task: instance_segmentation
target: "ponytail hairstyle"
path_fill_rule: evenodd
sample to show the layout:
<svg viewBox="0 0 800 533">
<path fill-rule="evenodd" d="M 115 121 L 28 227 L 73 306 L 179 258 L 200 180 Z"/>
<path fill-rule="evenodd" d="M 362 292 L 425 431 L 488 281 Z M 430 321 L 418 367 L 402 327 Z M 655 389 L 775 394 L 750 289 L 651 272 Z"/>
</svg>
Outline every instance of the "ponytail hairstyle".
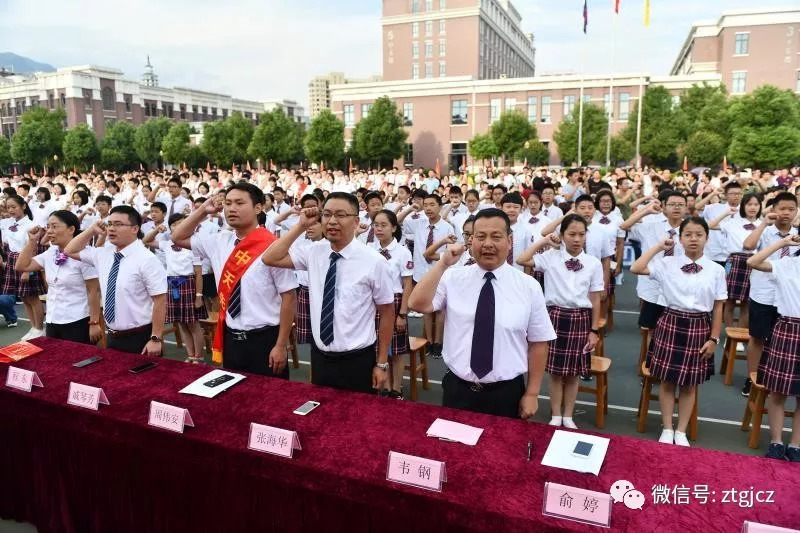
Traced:
<svg viewBox="0 0 800 533">
<path fill-rule="evenodd" d="M 386 216 L 390 224 L 394 227 L 393 236 L 399 243 L 402 238 L 402 227 L 399 223 L 396 215 L 393 211 L 384 209 L 375 214 L 375 218 L 382 214 Z"/>
<path fill-rule="evenodd" d="M 31 220 L 33 220 L 33 216 L 31 211 L 27 203 L 23 198 L 18 195 L 10 195 L 6 201 L 13 201 L 23 208 L 23 212 L 25 216 L 27 216 Z"/>
<path fill-rule="evenodd" d="M 80 227 L 80 223 L 77 216 L 70 211 L 66 210 L 57 210 L 48 215 L 51 217 L 55 217 L 58 219 L 68 227 L 72 227 L 74 229 L 73 234 L 73 238 L 78 235 L 81 231 Z"/>
</svg>

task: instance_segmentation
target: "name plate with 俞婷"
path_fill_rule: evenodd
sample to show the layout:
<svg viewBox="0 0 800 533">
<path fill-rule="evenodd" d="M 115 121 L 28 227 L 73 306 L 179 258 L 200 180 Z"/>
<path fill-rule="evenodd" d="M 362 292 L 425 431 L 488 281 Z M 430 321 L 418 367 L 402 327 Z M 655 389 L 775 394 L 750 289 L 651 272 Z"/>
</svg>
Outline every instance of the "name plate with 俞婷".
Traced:
<svg viewBox="0 0 800 533">
<path fill-rule="evenodd" d="M 15 367 L 9 367 L 5 386 L 28 392 L 31 392 L 33 386 L 44 387 L 36 372 Z"/>
<path fill-rule="evenodd" d="M 610 494 L 572 487 L 555 483 L 547 482 L 545 484 L 542 513 L 545 515 L 605 527 L 610 527 L 612 499 Z"/>
<path fill-rule="evenodd" d="M 302 449 L 296 432 L 255 423 L 251 423 L 248 442 L 248 448 L 253 450 L 291 458 L 295 449 Z"/>
<path fill-rule="evenodd" d="M 193 421 L 187 409 L 174 406 L 154 401 L 151 401 L 150 407 L 148 424 L 157 427 L 176 432 L 183 433 L 185 426 L 194 427 Z"/>
<path fill-rule="evenodd" d="M 68 404 L 76 406 L 95 410 L 99 410 L 99 404 L 109 405 L 109 402 L 102 388 L 94 387 L 71 382 L 68 394 Z"/>
<path fill-rule="evenodd" d="M 443 483 L 447 481 L 445 463 L 420 457 L 389 451 L 387 475 L 388 480 L 434 491 L 441 492 Z"/>
</svg>

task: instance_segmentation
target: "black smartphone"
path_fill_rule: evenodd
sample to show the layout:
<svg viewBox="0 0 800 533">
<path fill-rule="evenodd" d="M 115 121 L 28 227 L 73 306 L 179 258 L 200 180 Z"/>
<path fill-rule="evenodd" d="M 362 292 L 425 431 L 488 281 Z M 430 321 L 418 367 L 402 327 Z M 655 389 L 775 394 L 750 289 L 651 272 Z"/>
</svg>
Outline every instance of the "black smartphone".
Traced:
<svg viewBox="0 0 800 533">
<path fill-rule="evenodd" d="M 96 355 L 73 364 L 73 367 L 78 368 L 82 368 L 90 365 L 103 359 L 100 355 Z"/>
<path fill-rule="evenodd" d="M 226 374 L 208 381 L 204 383 L 204 387 L 205 386 L 212 388 L 234 379 L 234 376 Z"/>
<path fill-rule="evenodd" d="M 131 373 L 137 374 L 156 367 L 159 364 L 155 362 L 148 362 L 134 367 L 129 370 L 130 374 Z"/>
</svg>

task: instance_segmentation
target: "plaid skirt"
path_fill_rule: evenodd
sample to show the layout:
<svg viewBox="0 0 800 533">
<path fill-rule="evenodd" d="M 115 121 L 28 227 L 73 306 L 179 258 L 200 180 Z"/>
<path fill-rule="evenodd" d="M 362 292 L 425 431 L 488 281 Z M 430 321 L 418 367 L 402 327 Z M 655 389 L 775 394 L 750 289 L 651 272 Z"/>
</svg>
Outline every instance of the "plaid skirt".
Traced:
<svg viewBox="0 0 800 533">
<path fill-rule="evenodd" d="M 309 344 L 313 342 L 313 338 L 310 319 L 309 290 L 307 286 L 299 285 L 297 291 L 295 323 L 296 333 L 296 344 Z"/>
<path fill-rule="evenodd" d="M 708 340 L 710 333 L 710 314 L 702 312 L 685 312 L 666 308 L 658 320 L 650 345 L 648 356 L 650 373 L 654 378 L 682 386 L 697 385 L 709 380 L 714 373 L 714 357 L 704 358 L 699 354 L 702 347 Z"/>
<path fill-rule="evenodd" d="M 758 372 L 758 381 L 768 391 L 789 396 L 795 396 L 800 397 L 800 318 L 781 316 L 774 327 L 771 335 L 764 348 Z"/>
<path fill-rule="evenodd" d="M 16 271 L 15 268 L 19 253 L 15 252 L 9 252 L 6 247 L 7 256 L 7 260 L 3 269 L 1 294 L 20 297 L 29 296 L 38 296 L 46 293 L 43 273 L 39 272 L 33 272 L 29 273 L 29 279 L 26 283 L 21 281 L 21 277 L 22 273 Z"/>
<path fill-rule="evenodd" d="M 538 271 L 534 269 L 532 272 L 532 275 L 537 282 L 539 282 L 541 288 L 544 290 L 544 272 L 542 271 Z"/>
<path fill-rule="evenodd" d="M 198 308 L 194 307 L 196 287 L 194 276 L 170 276 L 167 278 L 168 284 L 166 317 L 165 322 L 189 323 L 208 318 L 207 311 L 204 304 Z M 186 280 L 178 285 L 178 281 L 182 279 Z"/>
<path fill-rule="evenodd" d="M 735 253 L 730 255 L 729 260 L 730 267 L 726 278 L 727 282 L 728 299 L 738 301 L 746 302 L 749 298 L 751 268 L 747 266 L 747 260 L 753 254 L 741 253 Z"/>
<path fill-rule="evenodd" d="M 587 337 L 590 332 L 591 324 L 591 308 L 567 308 L 556 306 L 547 306 L 548 310 L 557 338 L 548 342 L 549 352 L 545 370 L 552 375 L 563 376 L 577 376 L 589 374 L 591 363 L 591 353 L 585 353 L 583 349 L 586 345 Z"/>
<path fill-rule="evenodd" d="M 393 333 L 391 343 L 390 356 L 401 355 L 409 352 L 409 338 L 407 326 L 403 331 L 398 332 L 393 323 Z M 396 293 L 394 296 L 395 314 L 395 318 L 399 314 L 401 307 L 403 293 Z M 375 322 L 376 332 L 379 336 L 380 313 L 376 312 L 376 317 Z M 376 342 L 376 352 L 378 348 L 378 346 Z"/>
</svg>

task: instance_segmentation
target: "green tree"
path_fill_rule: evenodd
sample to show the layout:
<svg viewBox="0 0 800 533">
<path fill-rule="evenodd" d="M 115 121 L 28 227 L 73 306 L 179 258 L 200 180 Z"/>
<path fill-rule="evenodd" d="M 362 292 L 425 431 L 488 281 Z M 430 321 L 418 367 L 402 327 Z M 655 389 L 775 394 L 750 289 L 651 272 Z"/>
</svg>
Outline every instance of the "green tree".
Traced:
<svg viewBox="0 0 800 533">
<path fill-rule="evenodd" d="M 172 126 L 171 120 L 166 117 L 157 117 L 149 120 L 137 127 L 134 139 L 134 148 L 140 160 L 149 165 L 159 161 L 161 148 L 163 140 Z"/>
<path fill-rule="evenodd" d="M 495 157 L 499 155 L 499 151 L 490 133 L 484 134 L 476 134 L 469 142 L 468 148 L 469 154 L 473 159 L 482 161 L 482 162 Z"/>
<path fill-rule="evenodd" d="M 403 156 L 408 133 L 403 126 L 403 116 L 398 112 L 395 102 L 384 96 L 379 98 L 373 103 L 368 116 L 359 122 L 356 134 L 353 139 L 357 152 L 368 161 L 377 163 L 381 166 L 391 165 L 392 161 Z"/>
<path fill-rule="evenodd" d="M 514 158 L 518 161 L 527 161 L 528 166 L 540 166 L 549 164 L 550 154 L 548 147 L 538 141 L 533 142 L 528 142 L 526 148 L 525 144 L 516 154 Z"/>
<path fill-rule="evenodd" d="M 38 106 L 23 113 L 19 129 L 13 136 L 11 144 L 12 157 L 17 161 L 29 165 L 43 166 L 52 164 L 54 154 L 61 157 L 64 138 L 63 124 L 66 118 L 65 110 L 61 109 L 50 111 Z"/>
<path fill-rule="evenodd" d="M 278 108 L 261 115 L 260 124 L 256 127 L 248 149 L 249 157 L 259 159 L 267 164 L 271 159 L 276 165 L 283 164 L 290 164 L 298 162 L 302 159 L 303 135 L 302 126 L 285 115 L 282 109 Z"/>
<path fill-rule="evenodd" d="M 185 160 L 189 168 L 202 168 L 209 162 L 208 158 L 199 145 L 191 144 L 188 147 Z"/>
<path fill-rule="evenodd" d="M 134 143 L 136 130 L 133 125 L 126 121 L 119 121 L 107 125 L 101 145 L 100 160 L 102 168 L 112 169 L 119 171 L 134 169 L 140 163 L 134 147 Z"/>
<path fill-rule="evenodd" d="M 331 166 L 337 165 L 342 162 L 344 155 L 344 125 L 329 109 L 323 109 L 319 115 L 312 120 L 305 141 L 305 153 L 308 160 L 312 162 L 326 161 Z"/>
<path fill-rule="evenodd" d="M 224 121 L 225 126 L 231 138 L 231 156 L 234 163 L 240 163 L 245 161 L 248 156 L 248 149 L 254 133 L 255 127 L 252 121 L 246 118 L 238 111 L 234 111 L 229 118 Z"/>
<path fill-rule="evenodd" d="M 188 123 L 177 123 L 172 126 L 167 134 L 163 139 L 161 146 L 164 156 L 164 160 L 175 165 L 182 165 L 184 162 L 188 164 L 190 144 L 190 132 Z"/>
<path fill-rule="evenodd" d="M 779 89 L 773 86 L 766 85 L 757 89 L 752 93 L 733 100 L 728 108 L 733 134 L 728 154 L 731 161 L 737 165 L 769 169 L 787 166 L 800 161 L 800 101 L 791 91 Z"/>
<path fill-rule="evenodd" d="M 685 156 L 693 166 L 700 165 L 711 166 L 715 166 L 721 163 L 725 154 L 726 147 L 725 142 L 721 135 L 704 129 L 693 132 L 687 141 L 681 148 L 681 156 Z"/>
<path fill-rule="evenodd" d="M 11 151 L 9 139 L 7 137 L 0 135 L 0 168 L 3 168 L 9 166 L 13 160 L 11 155 Z"/>
<path fill-rule="evenodd" d="M 211 122 L 204 125 L 203 134 L 200 146 L 202 150 L 211 162 L 215 164 L 220 168 L 228 168 L 234 163 L 234 150 L 231 136 L 229 135 L 229 131 L 224 121 Z"/>
<path fill-rule="evenodd" d="M 618 134 L 611 137 L 610 157 L 613 164 L 624 164 L 630 162 L 635 156 L 635 146 L 624 134 L 624 132 Z M 605 148 L 605 137 L 604 135 L 603 145 Z"/>
<path fill-rule="evenodd" d="M 599 161 L 605 161 L 606 144 L 608 120 L 605 112 L 599 107 L 590 103 L 585 103 L 583 109 L 583 119 L 582 128 L 583 132 L 581 160 L 586 163 L 592 160 Z M 565 164 L 578 163 L 578 134 L 580 118 L 579 116 L 580 110 L 576 105 L 570 115 L 562 120 L 553 134 L 553 140 L 557 143 L 559 158 Z"/>
<path fill-rule="evenodd" d="M 663 167 L 675 166 L 677 162 L 676 149 L 679 143 L 679 129 L 675 119 L 671 93 L 664 86 L 652 86 L 645 91 L 642 106 L 642 117 L 640 145 L 640 151 L 644 162 Z M 629 115 L 628 124 L 624 131 L 624 135 L 631 144 L 635 146 L 637 123 L 638 109 L 634 109 Z"/>
<path fill-rule="evenodd" d="M 86 124 L 79 124 L 65 134 L 62 150 L 64 155 L 65 164 L 68 166 L 74 166 L 86 170 L 99 159 L 100 152 L 95 134 Z"/>
<path fill-rule="evenodd" d="M 515 110 L 503 112 L 495 123 L 490 127 L 490 133 L 499 153 L 510 159 L 523 147 L 525 142 L 536 140 L 536 129 L 520 111 Z"/>
</svg>

